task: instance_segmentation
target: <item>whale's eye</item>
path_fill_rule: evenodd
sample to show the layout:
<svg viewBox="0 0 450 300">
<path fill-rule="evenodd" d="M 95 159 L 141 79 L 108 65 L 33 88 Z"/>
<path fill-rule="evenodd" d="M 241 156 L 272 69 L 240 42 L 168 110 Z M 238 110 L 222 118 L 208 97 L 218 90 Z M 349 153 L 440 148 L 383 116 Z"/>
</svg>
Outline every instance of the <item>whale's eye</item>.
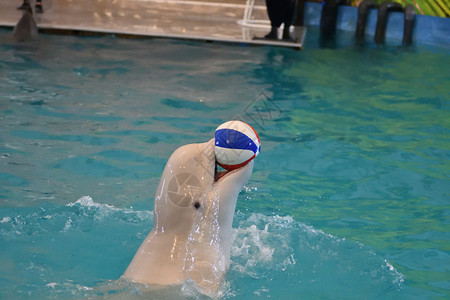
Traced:
<svg viewBox="0 0 450 300">
<path fill-rule="evenodd" d="M 202 190 L 200 182 L 198 178 L 192 174 L 186 173 L 178 174 L 171 179 L 168 186 L 168 196 L 171 202 L 178 206 L 183 207 L 187 207 L 194 201 L 200 197 Z"/>
<path fill-rule="evenodd" d="M 197 209 L 199 209 L 201 205 L 199 201 L 197 201 L 194 203 L 194 207 Z"/>
</svg>

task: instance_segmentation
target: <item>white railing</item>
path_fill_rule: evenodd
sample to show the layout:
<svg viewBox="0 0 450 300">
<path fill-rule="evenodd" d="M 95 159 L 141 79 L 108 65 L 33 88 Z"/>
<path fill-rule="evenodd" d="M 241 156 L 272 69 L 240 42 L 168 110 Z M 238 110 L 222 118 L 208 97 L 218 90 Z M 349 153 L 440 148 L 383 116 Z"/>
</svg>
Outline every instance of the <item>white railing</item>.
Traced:
<svg viewBox="0 0 450 300">
<path fill-rule="evenodd" d="M 247 0 L 245 7 L 243 19 L 238 21 L 238 25 L 239 24 L 243 26 L 259 28 L 270 28 L 270 21 L 266 19 L 266 20 L 260 19 L 262 20 L 254 19 L 253 18 L 253 12 L 255 5 L 255 0 Z"/>
</svg>

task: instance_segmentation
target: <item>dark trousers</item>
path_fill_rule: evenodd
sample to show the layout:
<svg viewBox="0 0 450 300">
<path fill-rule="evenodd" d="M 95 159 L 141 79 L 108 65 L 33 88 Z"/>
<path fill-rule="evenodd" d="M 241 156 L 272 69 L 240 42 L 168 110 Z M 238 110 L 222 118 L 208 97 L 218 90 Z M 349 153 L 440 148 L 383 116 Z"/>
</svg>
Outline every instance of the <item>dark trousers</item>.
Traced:
<svg viewBox="0 0 450 300">
<path fill-rule="evenodd" d="M 278 28 L 284 22 L 284 28 L 288 28 L 292 24 L 295 12 L 295 0 L 266 0 L 266 5 L 268 14 L 272 27 Z"/>
</svg>

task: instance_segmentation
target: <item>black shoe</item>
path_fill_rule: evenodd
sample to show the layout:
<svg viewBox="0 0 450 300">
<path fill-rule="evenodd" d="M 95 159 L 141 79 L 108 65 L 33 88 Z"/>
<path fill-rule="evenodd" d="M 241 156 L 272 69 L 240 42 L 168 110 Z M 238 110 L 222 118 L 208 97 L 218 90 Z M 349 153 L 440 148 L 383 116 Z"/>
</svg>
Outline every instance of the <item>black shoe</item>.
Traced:
<svg viewBox="0 0 450 300">
<path fill-rule="evenodd" d="M 35 8 L 35 12 L 38 13 L 43 13 L 43 9 L 41 4 L 36 4 Z"/>
<path fill-rule="evenodd" d="M 283 41 L 290 42 L 295 42 L 295 41 L 291 36 L 289 30 L 285 31 L 287 30 L 283 30 L 283 34 L 282 37 Z"/>
<path fill-rule="evenodd" d="M 272 28 L 272 29 L 269 33 L 264 36 L 265 39 L 272 40 L 277 40 L 278 38 L 278 32 L 277 28 Z"/>
<path fill-rule="evenodd" d="M 25 2 L 20 6 L 16 8 L 19 10 L 28 10 L 29 7 L 30 9 L 30 5 L 29 3 L 25 3 Z"/>
</svg>

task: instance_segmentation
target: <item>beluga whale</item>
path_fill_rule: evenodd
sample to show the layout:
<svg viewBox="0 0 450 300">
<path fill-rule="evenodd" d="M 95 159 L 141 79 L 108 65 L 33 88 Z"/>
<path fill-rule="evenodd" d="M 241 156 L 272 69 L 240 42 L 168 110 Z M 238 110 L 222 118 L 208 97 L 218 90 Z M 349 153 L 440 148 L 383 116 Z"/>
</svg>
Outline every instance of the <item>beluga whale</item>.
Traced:
<svg viewBox="0 0 450 300">
<path fill-rule="evenodd" d="M 253 171 L 254 161 L 250 160 L 245 165 L 230 171 L 218 171 L 216 147 L 216 139 L 212 139 L 208 142 L 185 145 L 175 150 L 168 160 L 160 180 L 156 193 L 154 203 L 154 226 L 137 251 L 135 255 L 122 277 L 129 281 L 154 285 L 179 285 L 188 280 L 194 281 L 198 291 L 212 297 L 216 294 L 230 266 L 230 255 L 232 240 L 232 225 L 237 199 L 241 189 L 248 181 Z"/>
<path fill-rule="evenodd" d="M 34 18 L 33 11 L 30 5 L 24 7 L 22 16 L 16 25 L 13 30 L 13 36 L 14 40 L 21 42 L 23 41 L 34 40 L 38 38 L 38 28 L 36 22 Z"/>
</svg>

